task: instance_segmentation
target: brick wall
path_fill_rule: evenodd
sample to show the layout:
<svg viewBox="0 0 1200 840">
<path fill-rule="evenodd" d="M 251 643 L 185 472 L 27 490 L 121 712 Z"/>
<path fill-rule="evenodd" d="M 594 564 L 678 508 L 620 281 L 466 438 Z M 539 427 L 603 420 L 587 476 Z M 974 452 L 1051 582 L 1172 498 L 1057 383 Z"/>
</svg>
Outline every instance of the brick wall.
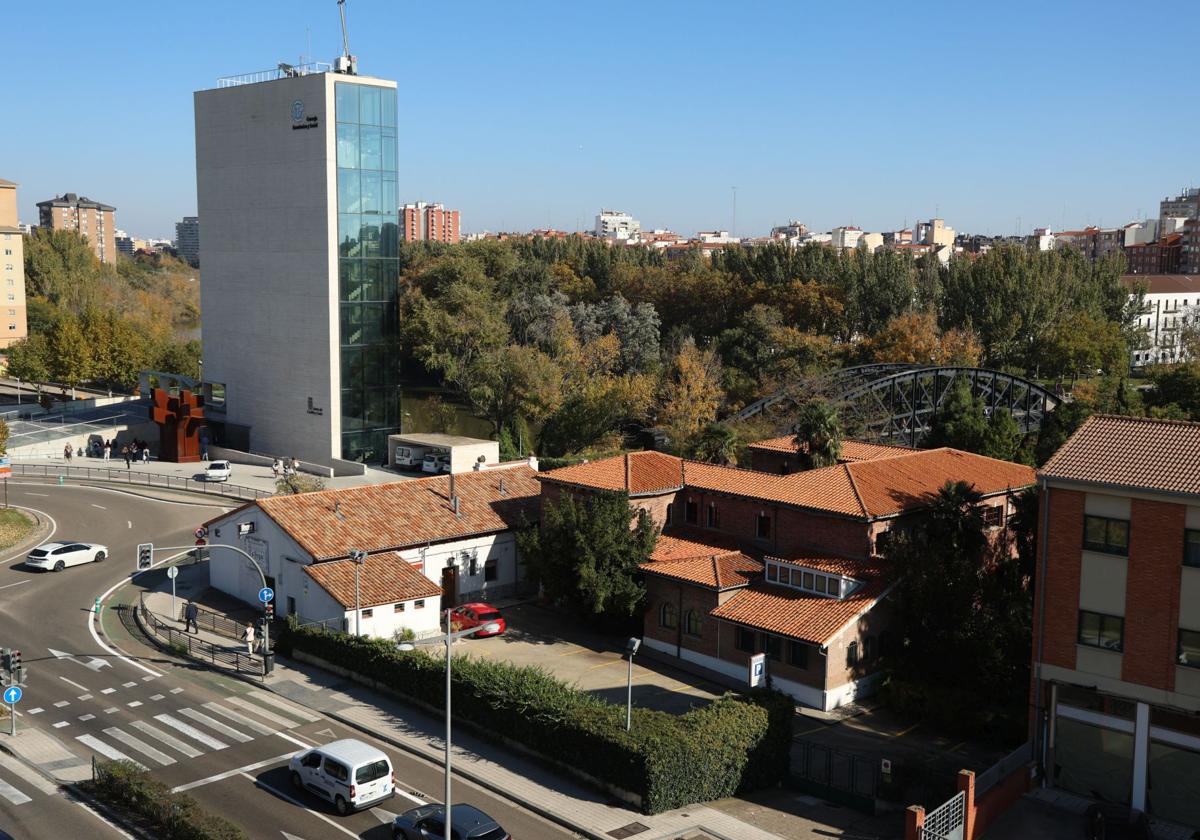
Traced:
<svg viewBox="0 0 1200 840">
<path fill-rule="evenodd" d="M 777 474 L 788 474 L 799 470 L 797 456 L 779 452 L 760 450 L 751 450 L 751 469 L 762 472 Z"/>
<path fill-rule="evenodd" d="M 1047 534 L 1046 556 L 1039 556 L 1039 577 L 1045 568 L 1044 592 L 1045 614 L 1043 619 L 1045 636 L 1042 659 L 1045 663 L 1071 669 L 1075 668 L 1078 631 L 1078 611 L 1085 493 L 1050 486 L 1048 520 L 1040 523 L 1039 534 Z M 1036 660 L 1039 643 L 1039 616 L 1035 611 L 1034 632 L 1034 656 Z"/>
<path fill-rule="evenodd" d="M 1174 689 L 1174 682 L 1181 576 L 1186 508 L 1182 505 L 1134 498 L 1131 502 L 1129 565 L 1127 574 L 1122 673 L 1123 680 L 1169 691 Z"/>
<path fill-rule="evenodd" d="M 808 657 L 808 667 L 803 669 L 787 664 L 787 644 L 785 639 L 782 661 L 771 660 L 768 665 L 769 671 L 772 676 L 821 690 L 825 690 L 825 672 L 826 658 L 821 655 L 815 646 L 810 649 Z M 721 659 L 748 668 L 749 652 L 739 650 L 736 646 L 736 633 L 737 625 L 724 621 L 719 622 Z"/>
<path fill-rule="evenodd" d="M 647 592 L 644 616 L 644 635 L 653 639 L 712 657 L 717 657 L 717 644 L 718 622 L 708 614 L 718 606 L 718 593 L 701 587 L 664 579 L 648 574 L 645 579 Z M 698 612 L 701 617 L 700 636 L 694 636 L 685 632 L 685 617 L 690 609 Z M 676 628 L 661 627 L 661 606 L 668 602 L 676 611 Z"/>
<path fill-rule="evenodd" d="M 892 628 L 894 609 L 890 601 L 885 599 L 869 612 L 859 618 L 857 622 L 843 629 L 828 645 L 826 688 L 832 690 L 886 668 L 888 664 L 882 656 L 882 632 Z M 858 644 L 858 664 L 852 667 L 847 664 L 847 650 L 852 641 Z M 870 638 L 871 656 L 866 657 L 867 638 Z M 897 644 L 899 638 L 893 637 Z"/>
</svg>

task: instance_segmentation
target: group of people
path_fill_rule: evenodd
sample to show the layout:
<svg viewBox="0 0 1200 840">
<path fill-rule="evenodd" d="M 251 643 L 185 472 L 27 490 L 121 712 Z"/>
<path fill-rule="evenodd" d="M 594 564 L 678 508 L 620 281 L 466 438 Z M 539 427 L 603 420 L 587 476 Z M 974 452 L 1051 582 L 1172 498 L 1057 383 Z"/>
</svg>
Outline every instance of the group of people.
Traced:
<svg viewBox="0 0 1200 840">
<path fill-rule="evenodd" d="M 184 611 L 185 625 L 185 632 L 199 634 L 198 622 L 198 606 L 190 599 L 186 604 Z M 256 629 L 253 622 L 247 622 L 243 631 L 241 639 L 246 642 L 248 654 L 253 654 L 256 647 L 256 641 L 261 649 L 261 643 L 256 636 Z"/>
<path fill-rule="evenodd" d="M 294 476 L 299 470 L 299 461 L 293 456 L 281 459 L 277 458 L 273 461 L 272 468 L 275 480 L 279 480 L 281 473 L 284 478 Z"/>
<path fill-rule="evenodd" d="M 125 460 L 127 469 L 131 468 L 132 463 L 139 460 L 147 464 L 150 459 L 150 448 L 149 443 L 135 438 L 132 442 L 121 445 L 115 440 L 94 441 L 89 447 L 88 455 L 109 461 L 114 450 L 120 445 L 119 453 Z M 84 451 L 82 447 L 77 450 L 69 444 L 65 444 L 63 452 L 65 460 L 69 463 L 75 454 L 84 456 Z"/>
</svg>

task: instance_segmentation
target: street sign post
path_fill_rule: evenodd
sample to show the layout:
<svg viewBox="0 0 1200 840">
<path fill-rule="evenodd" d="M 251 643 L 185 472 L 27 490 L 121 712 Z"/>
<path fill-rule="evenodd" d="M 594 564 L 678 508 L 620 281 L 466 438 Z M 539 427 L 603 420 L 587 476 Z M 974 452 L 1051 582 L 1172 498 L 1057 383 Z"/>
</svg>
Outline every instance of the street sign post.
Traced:
<svg viewBox="0 0 1200 840">
<path fill-rule="evenodd" d="M 173 565 L 167 568 L 167 577 L 171 580 L 172 594 L 172 619 L 177 615 L 176 604 L 176 579 L 179 573 L 178 567 Z"/>
<path fill-rule="evenodd" d="M 766 653 L 759 653 L 749 657 L 748 668 L 748 681 L 749 687 L 754 688 L 761 687 L 766 685 Z"/>
<path fill-rule="evenodd" d="M 263 624 L 263 634 L 262 647 L 263 655 L 264 679 L 267 672 L 268 664 L 268 658 L 270 655 L 269 636 L 271 611 L 267 610 L 267 606 L 274 598 L 274 591 L 269 587 L 264 587 L 258 592 L 258 597 L 261 603 L 263 603 L 267 619 Z"/>
<path fill-rule="evenodd" d="M 3 696 L 5 702 L 9 704 L 10 710 L 10 735 L 16 735 L 16 720 L 15 705 L 21 700 L 23 693 L 22 689 L 16 685 L 12 685 L 5 689 Z"/>
</svg>

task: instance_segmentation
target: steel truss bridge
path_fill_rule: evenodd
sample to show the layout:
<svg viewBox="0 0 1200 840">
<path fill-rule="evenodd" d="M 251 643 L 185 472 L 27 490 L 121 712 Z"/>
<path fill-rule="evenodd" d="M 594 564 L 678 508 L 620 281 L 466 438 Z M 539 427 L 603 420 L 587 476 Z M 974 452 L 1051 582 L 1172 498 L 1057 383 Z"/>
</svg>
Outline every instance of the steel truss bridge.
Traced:
<svg viewBox="0 0 1200 840">
<path fill-rule="evenodd" d="M 1057 407 L 1062 399 L 1038 384 L 1022 377 L 1000 371 L 962 366 L 927 366 L 893 363 L 856 366 L 838 370 L 813 383 L 812 390 L 835 402 L 846 424 L 861 427 L 854 437 L 875 442 L 919 446 L 928 432 L 933 418 L 951 391 L 963 380 L 967 383 L 973 396 L 980 398 L 989 417 L 996 410 L 1007 410 L 1022 431 L 1027 433 L 1038 430 L 1045 417 Z M 786 388 L 743 409 L 730 419 L 744 420 L 807 395 L 796 388 Z"/>
</svg>

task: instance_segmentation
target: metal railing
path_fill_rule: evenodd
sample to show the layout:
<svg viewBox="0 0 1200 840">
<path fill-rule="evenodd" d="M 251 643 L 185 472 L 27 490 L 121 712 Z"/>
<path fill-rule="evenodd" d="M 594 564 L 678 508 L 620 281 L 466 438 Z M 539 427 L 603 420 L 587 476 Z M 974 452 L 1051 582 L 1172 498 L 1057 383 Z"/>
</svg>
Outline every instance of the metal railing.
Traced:
<svg viewBox="0 0 1200 840">
<path fill-rule="evenodd" d="M 196 626 L 235 640 L 240 639 L 245 627 L 245 622 L 236 620 L 217 612 L 202 607 L 197 604 L 197 613 Z M 185 622 L 186 603 L 180 603 L 178 621 Z M 276 637 L 275 628 L 272 627 L 272 637 Z"/>
<path fill-rule="evenodd" d="M 952 798 L 925 816 L 924 824 L 919 833 L 920 840 L 963 840 L 965 821 L 965 792 L 960 791 Z"/>
<path fill-rule="evenodd" d="M 977 797 L 996 785 L 1018 769 L 1033 761 L 1033 746 L 1032 741 L 1027 741 L 1011 753 L 975 777 L 975 793 Z"/>
<path fill-rule="evenodd" d="M 134 486 L 156 487 L 210 495 L 223 496 L 252 501 L 256 499 L 273 496 L 274 492 L 220 482 L 208 482 L 186 477 L 163 475 L 132 469 L 118 469 L 62 466 L 51 464 L 12 464 L 14 477 L 103 481 Z"/>
<path fill-rule="evenodd" d="M 299 76 L 332 71 L 332 65 L 325 62 L 308 62 L 290 66 L 286 70 L 282 66 L 278 68 L 219 78 L 218 87 L 223 88 L 275 80 L 293 76 Z"/>
<path fill-rule="evenodd" d="M 237 671 L 261 676 L 264 671 L 264 662 L 261 656 L 256 659 L 253 655 L 242 652 L 236 648 L 219 647 L 169 625 L 163 621 L 145 605 L 142 599 L 137 608 L 144 628 L 156 636 L 164 640 L 169 647 L 180 649 L 189 656 L 214 665 L 219 663 L 231 667 Z"/>
</svg>

